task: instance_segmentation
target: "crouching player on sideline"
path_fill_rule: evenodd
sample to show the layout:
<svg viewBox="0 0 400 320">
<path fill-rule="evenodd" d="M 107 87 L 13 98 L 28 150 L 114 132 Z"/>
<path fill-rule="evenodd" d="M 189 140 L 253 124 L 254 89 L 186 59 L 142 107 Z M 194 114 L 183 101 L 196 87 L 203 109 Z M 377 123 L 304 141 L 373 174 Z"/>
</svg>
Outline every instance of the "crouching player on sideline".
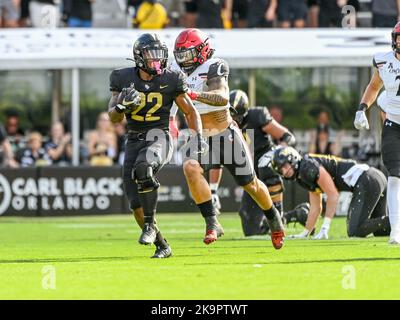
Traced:
<svg viewBox="0 0 400 320">
<path fill-rule="evenodd" d="M 170 159 L 172 155 L 172 143 L 168 128 L 169 122 L 170 110 L 174 101 L 185 115 L 190 128 L 199 135 L 197 139 L 189 139 L 190 150 L 196 153 L 206 152 L 208 147 L 201 137 L 202 126 L 199 115 L 186 93 L 187 89 L 182 73 L 166 69 L 168 54 L 168 49 L 165 43 L 155 34 L 145 33 L 136 40 L 133 47 L 133 54 L 136 67 L 113 70 L 110 77 L 110 88 L 112 95 L 109 104 L 109 115 L 112 122 L 121 122 L 125 116 L 127 119 L 128 129 L 123 172 L 124 189 L 137 222 L 142 230 L 138 243 L 146 245 L 154 243 L 157 247 L 152 258 L 167 258 L 172 255 L 171 249 L 159 230 L 156 224 L 155 216 L 158 196 L 157 190 L 160 185 L 155 175 Z"/>
<path fill-rule="evenodd" d="M 210 151 L 207 157 L 202 157 L 199 162 L 193 159 L 184 162 L 184 172 L 193 198 L 206 221 L 206 236 L 203 242 L 210 243 L 217 240 L 220 228 L 212 201 L 211 192 L 207 181 L 204 176 L 204 170 L 209 170 L 209 165 L 222 164 L 228 169 L 236 181 L 257 203 L 262 209 L 271 230 L 271 240 L 275 249 L 279 249 L 283 246 L 284 236 L 284 229 L 279 212 L 273 204 L 267 188 L 256 176 L 251 156 L 241 131 L 230 115 L 229 110 L 229 88 L 228 83 L 229 67 L 224 60 L 212 57 L 214 52 L 209 37 L 198 29 L 187 29 L 179 34 L 175 42 L 174 54 L 178 67 L 188 75 L 187 82 L 190 90 L 188 94 L 193 101 L 196 108 L 200 113 L 204 132 L 207 136 L 210 147 Z"/>
<path fill-rule="evenodd" d="M 400 22 L 398 22 L 392 32 L 392 51 L 381 53 L 376 53 L 373 59 L 374 73 L 365 91 L 354 120 L 354 126 L 358 129 L 369 129 L 368 121 L 365 112 L 374 102 L 380 90 L 384 87 L 386 91 L 385 101 L 386 105 L 385 109 L 386 117 L 382 131 L 381 153 L 383 162 L 389 173 L 387 194 L 390 220 L 392 230 L 390 235 L 389 244 L 400 245 L 400 90 L 398 82 L 400 75 Z"/>
<path fill-rule="evenodd" d="M 309 209 L 309 204 L 305 203 L 301 204 L 289 212 L 283 213 L 283 194 L 284 188 L 282 178 L 271 168 L 270 163 L 272 157 L 273 151 L 276 147 L 274 140 L 278 141 L 283 146 L 294 146 L 296 141 L 294 135 L 285 127 L 281 125 L 270 115 L 269 110 L 265 107 L 253 107 L 249 108 L 249 100 L 247 94 L 241 90 L 232 90 L 230 93 L 230 112 L 233 119 L 238 125 L 247 139 L 252 141 L 246 141 L 254 144 L 254 160 L 257 177 L 267 186 L 273 202 L 283 218 L 283 222 L 299 222 L 305 226 Z M 260 208 L 247 192 L 244 191 L 239 212 L 241 219 L 244 236 L 260 235 L 268 233 L 268 225 L 265 217 Z M 214 204 L 220 207 L 220 203 L 217 193 L 218 186 L 222 175 L 222 168 L 214 168 L 210 172 L 210 186 L 212 191 Z"/>
<path fill-rule="evenodd" d="M 302 156 L 293 147 L 280 147 L 275 150 L 272 160 L 272 167 L 286 179 L 296 180 L 298 184 L 309 191 L 310 210 L 304 232 L 294 237 L 299 238 L 307 238 L 315 227 L 318 218 L 322 210 L 322 193 L 327 194 L 326 211 L 324 221 L 320 231 L 313 239 L 327 239 L 331 221 L 335 213 L 340 191 L 348 191 L 353 193 L 347 217 L 347 233 L 349 237 L 365 237 L 372 233 L 376 236 L 387 236 L 390 232 L 390 223 L 387 215 L 385 194 L 387 184 L 385 175 L 381 171 L 364 164 L 358 164 L 353 160 L 348 160 L 328 155 L 306 154 Z"/>
</svg>

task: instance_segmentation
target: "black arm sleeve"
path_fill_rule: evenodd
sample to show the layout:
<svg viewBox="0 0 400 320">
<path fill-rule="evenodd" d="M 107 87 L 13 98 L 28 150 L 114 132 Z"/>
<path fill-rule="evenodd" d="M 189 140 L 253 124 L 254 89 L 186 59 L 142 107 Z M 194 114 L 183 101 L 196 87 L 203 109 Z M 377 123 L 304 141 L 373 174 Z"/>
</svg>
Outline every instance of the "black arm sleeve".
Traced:
<svg viewBox="0 0 400 320">
<path fill-rule="evenodd" d="M 211 79 L 217 77 L 228 77 L 229 75 L 229 67 L 225 60 L 220 59 L 219 61 L 214 63 L 210 65 L 209 70 L 207 76 L 208 79 Z"/>
<path fill-rule="evenodd" d="M 112 91 L 121 92 L 123 88 L 122 87 L 119 80 L 119 70 L 113 70 L 111 74 L 110 75 L 110 91 Z"/>
</svg>

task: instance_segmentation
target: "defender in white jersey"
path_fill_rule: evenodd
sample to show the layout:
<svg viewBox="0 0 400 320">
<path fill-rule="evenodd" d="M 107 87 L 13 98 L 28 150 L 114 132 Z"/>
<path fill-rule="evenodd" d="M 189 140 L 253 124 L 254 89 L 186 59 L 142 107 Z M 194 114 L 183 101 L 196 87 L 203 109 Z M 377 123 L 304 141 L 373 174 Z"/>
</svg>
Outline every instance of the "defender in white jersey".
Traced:
<svg viewBox="0 0 400 320">
<path fill-rule="evenodd" d="M 207 36 L 198 29 L 185 29 L 176 39 L 174 51 L 175 59 L 181 70 L 187 74 L 187 83 L 189 90 L 188 94 L 201 116 L 203 131 L 203 136 L 208 137 L 208 142 L 210 149 L 208 156 L 195 159 L 187 159 L 184 163 L 184 172 L 193 198 L 206 221 L 206 230 L 205 243 L 211 243 L 217 239 L 220 226 L 216 218 L 215 208 L 212 203 L 212 195 L 207 181 L 203 175 L 205 170 L 210 169 L 213 165 L 222 164 L 230 171 L 235 180 L 256 202 L 264 212 L 271 231 L 271 239 L 275 249 L 279 249 L 283 246 L 284 236 L 284 229 L 279 212 L 274 206 L 267 188 L 256 176 L 250 152 L 240 129 L 231 116 L 229 110 L 229 89 L 228 84 L 229 66 L 224 60 L 212 57 L 214 51 Z"/>
<path fill-rule="evenodd" d="M 388 181 L 387 194 L 391 231 L 389 243 L 400 245 L 400 37 L 400 22 L 397 23 L 392 32 L 392 51 L 384 53 L 379 53 L 374 56 L 373 63 L 375 71 L 369 84 L 365 91 L 355 117 L 354 124 L 357 129 L 369 129 L 368 121 L 365 112 L 375 101 L 380 90 L 384 87 L 386 94 L 380 101 L 384 101 L 386 116 L 382 132 L 382 145 L 381 150 L 383 162 L 389 173 Z"/>
</svg>

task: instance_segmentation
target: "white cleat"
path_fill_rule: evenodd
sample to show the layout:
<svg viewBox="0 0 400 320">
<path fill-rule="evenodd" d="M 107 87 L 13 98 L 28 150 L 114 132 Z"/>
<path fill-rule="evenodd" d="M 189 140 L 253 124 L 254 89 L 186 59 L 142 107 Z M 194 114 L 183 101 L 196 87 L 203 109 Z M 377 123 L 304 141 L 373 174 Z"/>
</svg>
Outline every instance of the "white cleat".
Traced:
<svg viewBox="0 0 400 320">
<path fill-rule="evenodd" d="M 388 243 L 392 245 L 400 245 L 400 233 L 397 227 L 396 230 L 393 230 L 392 228 L 390 236 Z"/>
<path fill-rule="evenodd" d="M 391 237 L 388 242 L 390 245 L 400 245 L 400 239 L 398 238 Z"/>
</svg>

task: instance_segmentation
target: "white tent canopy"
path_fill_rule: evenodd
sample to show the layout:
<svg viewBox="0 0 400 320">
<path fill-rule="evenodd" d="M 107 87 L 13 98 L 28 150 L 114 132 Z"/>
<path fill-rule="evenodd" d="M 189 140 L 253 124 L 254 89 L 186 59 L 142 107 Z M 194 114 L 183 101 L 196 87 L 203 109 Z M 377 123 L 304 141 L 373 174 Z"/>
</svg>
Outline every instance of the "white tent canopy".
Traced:
<svg viewBox="0 0 400 320">
<path fill-rule="evenodd" d="M 212 40 L 218 56 L 227 60 L 232 68 L 308 67 L 323 66 L 367 66 L 371 64 L 372 55 L 378 51 L 390 50 L 390 29 L 310 29 L 300 30 L 258 29 L 250 30 L 205 30 Z M 28 29 L 0 30 L 0 70 L 36 69 L 111 68 L 125 63 L 124 59 L 132 56 L 132 45 L 134 41 L 142 31 L 126 29 L 68 29 Z M 168 29 L 155 31 L 162 34 L 170 49 L 171 58 L 175 38 L 181 30 L 177 29 Z"/>
</svg>

